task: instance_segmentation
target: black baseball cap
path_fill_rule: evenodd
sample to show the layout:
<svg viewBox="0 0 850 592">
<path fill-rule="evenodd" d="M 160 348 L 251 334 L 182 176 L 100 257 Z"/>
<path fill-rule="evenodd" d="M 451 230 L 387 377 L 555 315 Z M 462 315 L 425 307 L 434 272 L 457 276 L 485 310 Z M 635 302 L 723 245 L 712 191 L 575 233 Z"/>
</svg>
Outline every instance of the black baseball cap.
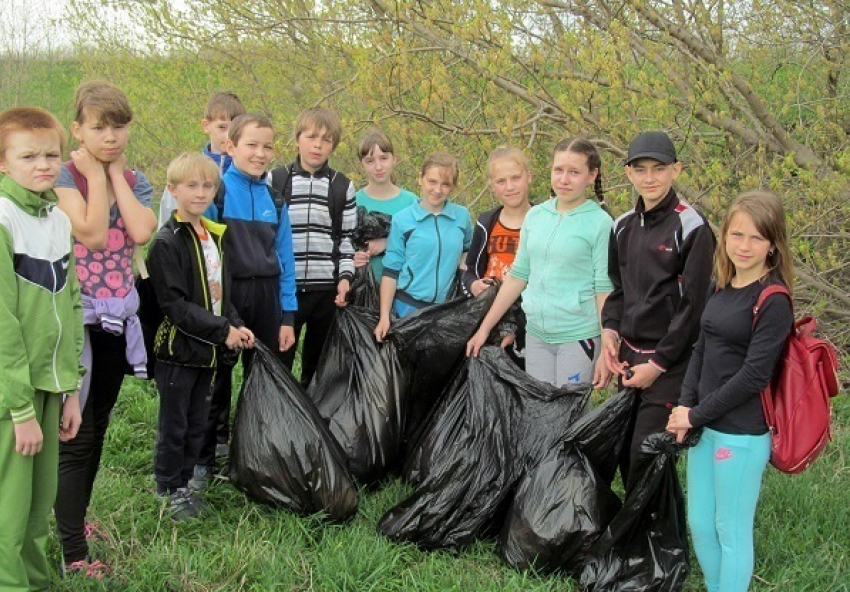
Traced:
<svg viewBox="0 0 850 592">
<path fill-rule="evenodd" d="M 655 160 L 665 164 L 669 164 L 677 162 L 676 150 L 674 144 L 667 134 L 661 131 L 648 131 L 640 134 L 629 144 L 626 164 L 628 165 L 639 159 L 647 158 Z"/>
</svg>

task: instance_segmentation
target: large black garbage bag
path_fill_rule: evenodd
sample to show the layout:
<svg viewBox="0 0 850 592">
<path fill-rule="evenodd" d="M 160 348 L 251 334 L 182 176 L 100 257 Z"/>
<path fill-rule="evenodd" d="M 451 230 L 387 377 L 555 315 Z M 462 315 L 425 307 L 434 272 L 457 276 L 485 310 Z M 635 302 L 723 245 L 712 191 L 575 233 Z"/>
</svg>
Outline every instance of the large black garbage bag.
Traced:
<svg viewBox="0 0 850 592">
<path fill-rule="evenodd" d="M 411 541 L 424 548 L 455 548 L 464 545 L 490 527 L 502 502 L 511 495 L 518 477 L 541 457 L 580 414 L 590 392 L 589 386 L 560 389 L 538 381 L 518 369 L 502 349 L 490 346 L 481 349 L 479 357 L 467 359 L 429 421 L 411 456 L 420 469 L 419 482 L 412 495 L 388 511 L 379 522 L 378 530 L 392 539 Z"/>
<path fill-rule="evenodd" d="M 678 453 L 682 448 L 670 433 L 658 433 L 645 438 L 632 470 L 634 476 L 622 509 L 588 552 L 588 558 L 580 577 L 581 588 L 595 592 L 628 590 L 640 592 L 681 590 L 686 576 L 690 570 L 686 532 L 685 505 L 675 466 Z M 694 444 L 693 439 L 685 445 Z"/>
<path fill-rule="evenodd" d="M 396 343 L 398 350 L 411 366 L 411 386 L 408 397 L 408 405 L 403 442 L 412 443 L 426 418 L 439 399 L 448 382 L 465 358 L 466 344 L 475 332 L 495 299 L 496 289 L 490 288 L 475 299 L 460 298 L 424 308 L 394 323 L 388 334 L 390 339 Z"/>
<path fill-rule="evenodd" d="M 358 307 L 365 308 L 379 312 L 379 289 L 372 272 L 371 265 L 365 265 L 355 269 L 354 277 L 348 294 L 347 299 L 350 304 Z"/>
<path fill-rule="evenodd" d="M 610 490 L 617 459 L 625 441 L 625 434 L 636 399 L 632 390 L 626 390 L 608 399 L 569 428 L 562 440 L 550 449 L 541 462 L 529 470 L 521 479 L 500 536 L 500 554 L 509 565 L 521 569 L 532 567 L 543 572 L 562 570 L 571 571 L 581 564 L 588 547 L 607 526 L 621 507 L 620 499 Z"/>
<path fill-rule="evenodd" d="M 333 521 L 343 521 L 356 513 L 358 502 L 357 490 L 347 470 L 344 455 L 311 401 L 280 360 L 259 341 L 250 372 L 243 384 L 237 407 L 230 453 L 229 478 L 234 485 L 254 500 L 264 503 L 283 506 L 303 515 L 324 512 Z"/>
<path fill-rule="evenodd" d="M 407 365 L 402 363 L 394 343 L 390 341 L 380 344 L 375 341 L 373 331 L 378 319 L 377 311 L 350 306 L 336 311 L 334 322 L 324 346 L 319 365 L 308 391 L 321 416 L 327 420 L 330 431 L 339 443 L 347 459 L 348 467 L 353 476 L 363 483 L 371 483 L 383 477 L 394 462 L 399 451 L 408 381 Z"/>
</svg>

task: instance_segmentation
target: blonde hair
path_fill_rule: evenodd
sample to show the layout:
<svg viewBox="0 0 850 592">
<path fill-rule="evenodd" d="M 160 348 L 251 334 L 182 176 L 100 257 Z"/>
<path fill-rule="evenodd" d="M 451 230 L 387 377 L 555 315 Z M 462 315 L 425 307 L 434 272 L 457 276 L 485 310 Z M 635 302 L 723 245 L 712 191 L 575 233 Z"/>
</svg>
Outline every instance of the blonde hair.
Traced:
<svg viewBox="0 0 850 592">
<path fill-rule="evenodd" d="M 726 251 L 726 239 L 730 224 L 736 213 L 743 213 L 749 216 L 760 235 L 772 244 L 767 259 L 768 272 L 764 278 L 772 277 L 782 283 L 793 295 L 793 265 L 788 242 L 784 207 L 779 197 L 774 193 L 763 190 L 754 190 L 743 194 L 736 198 L 729 207 L 722 223 L 715 253 L 715 274 L 716 284 L 719 289 L 725 288 L 731 281 L 735 274 L 735 268 Z"/>
<path fill-rule="evenodd" d="M 232 120 L 241 115 L 246 113 L 245 107 L 237 95 L 231 92 L 217 92 L 211 97 L 206 106 L 204 117 L 207 121 L 220 120 Z"/>
<path fill-rule="evenodd" d="M 394 154 L 394 150 L 392 142 L 384 132 L 377 128 L 372 128 L 363 135 L 358 142 L 357 153 L 360 160 L 371 154 L 375 147 L 379 147 L 382 152 L 387 153 Z"/>
<path fill-rule="evenodd" d="M 204 181 L 213 181 L 217 187 L 220 183 L 220 175 L 218 166 L 208 157 L 201 153 L 193 152 L 186 152 L 181 154 L 171 161 L 167 169 L 167 183 L 172 186 L 192 180 L 200 178 Z"/>
<path fill-rule="evenodd" d="M 75 96 L 75 110 L 74 121 L 81 124 L 89 119 L 99 122 L 104 122 L 111 126 L 120 125 L 125 125 L 131 122 L 133 118 L 133 113 L 125 93 L 109 82 L 98 80 L 91 80 L 83 83 L 77 88 Z"/>
<path fill-rule="evenodd" d="M 339 115 L 334 111 L 330 109 L 322 107 L 314 107 L 303 110 L 299 115 L 294 125 L 293 134 L 296 141 L 302 133 L 308 130 L 314 129 L 318 131 L 324 129 L 326 134 L 330 135 L 332 141 L 333 149 L 336 149 L 340 141 L 342 133 L 342 124 Z"/>
<path fill-rule="evenodd" d="M 494 149 L 490 154 L 488 160 L 488 166 L 487 170 L 488 178 L 492 179 L 493 173 L 493 166 L 495 162 L 503 160 L 509 160 L 514 162 L 527 172 L 531 172 L 530 162 L 527 156 L 521 149 L 512 146 L 502 145 Z"/>
<path fill-rule="evenodd" d="M 49 112 L 44 109 L 35 107 L 19 107 L 6 110 L 0 114 L 0 158 L 4 158 L 9 145 L 9 136 L 13 133 L 19 132 L 42 133 L 53 133 L 60 144 L 60 151 L 64 150 L 66 139 L 65 130 L 59 121 Z"/>
<path fill-rule="evenodd" d="M 420 170 L 420 177 L 424 176 L 430 168 L 443 168 L 447 170 L 449 174 L 449 180 L 453 186 L 457 186 L 459 175 L 459 164 L 457 159 L 446 151 L 435 151 L 428 155 L 425 159 Z"/>
<path fill-rule="evenodd" d="M 269 118 L 260 113 L 248 113 L 240 115 L 233 119 L 228 130 L 228 139 L 236 146 L 246 126 L 253 124 L 260 128 L 266 128 L 271 129 L 274 133 L 274 128 Z"/>
</svg>

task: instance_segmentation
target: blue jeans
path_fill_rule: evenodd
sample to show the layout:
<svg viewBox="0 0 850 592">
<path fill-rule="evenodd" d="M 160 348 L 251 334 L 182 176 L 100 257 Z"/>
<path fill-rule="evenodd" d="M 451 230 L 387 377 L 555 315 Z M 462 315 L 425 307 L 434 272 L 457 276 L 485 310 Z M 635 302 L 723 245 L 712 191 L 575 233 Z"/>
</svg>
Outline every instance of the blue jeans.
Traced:
<svg viewBox="0 0 850 592">
<path fill-rule="evenodd" d="M 698 444 L 688 451 L 687 484 L 688 504 L 688 522 L 691 530 L 694 547 L 709 592 L 746 592 L 752 575 L 754 562 L 753 533 L 754 518 L 763 474 L 770 456 L 771 443 L 769 434 L 757 435 L 738 435 L 722 433 L 705 428 Z"/>
</svg>

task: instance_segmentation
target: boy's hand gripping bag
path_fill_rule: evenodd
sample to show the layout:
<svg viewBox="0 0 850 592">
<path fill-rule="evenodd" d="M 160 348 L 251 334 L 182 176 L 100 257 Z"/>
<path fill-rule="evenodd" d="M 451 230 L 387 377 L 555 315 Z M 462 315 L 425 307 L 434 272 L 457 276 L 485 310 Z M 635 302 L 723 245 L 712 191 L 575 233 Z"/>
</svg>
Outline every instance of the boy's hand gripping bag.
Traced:
<svg viewBox="0 0 850 592">
<path fill-rule="evenodd" d="M 418 484 L 411 496 L 388 511 L 379 522 L 378 530 L 394 540 L 413 542 L 424 548 L 460 548 L 493 526 L 502 503 L 509 499 L 518 477 L 541 457 L 580 414 L 591 389 L 583 385 L 573 389 L 559 388 L 537 381 L 518 369 L 503 350 L 493 346 L 482 348 L 478 358 L 467 358 L 422 433 L 411 457 L 416 465 Z"/>
<path fill-rule="evenodd" d="M 407 366 L 402 363 L 392 340 L 379 345 L 374 338 L 373 331 L 378 319 L 377 311 L 351 306 L 336 310 L 334 322 L 324 346 L 317 371 L 307 392 L 315 402 L 320 415 L 328 422 L 329 429 L 342 448 L 352 475 L 362 483 L 372 483 L 384 477 L 398 455 L 403 428 L 404 406 L 408 385 Z"/>
<path fill-rule="evenodd" d="M 690 569 L 686 531 L 685 503 L 676 470 L 676 458 L 683 447 L 695 445 L 699 433 L 690 434 L 683 445 L 676 444 L 674 435 L 665 432 L 651 435 L 644 440 L 632 471 L 629 490 L 621 510 L 589 550 L 580 577 L 581 589 L 597 592 L 615 592 L 625 590 L 639 592 L 672 591 L 681 590 Z"/>
<path fill-rule="evenodd" d="M 343 521 L 356 514 L 358 503 L 357 490 L 346 468 L 345 456 L 310 399 L 278 358 L 258 341 L 251 369 L 243 384 L 236 411 L 230 455 L 229 477 L 235 486 L 256 501 L 285 507 L 303 515 L 323 512 L 333 521 Z"/>
<path fill-rule="evenodd" d="M 562 440 L 550 449 L 541 462 L 529 470 L 521 479 L 500 536 L 500 554 L 509 565 L 521 569 L 533 568 L 541 572 L 572 571 L 581 565 L 587 548 L 608 525 L 621 507 L 621 503 L 610 487 L 616 468 L 616 461 L 625 443 L 625 435 L 636 400 L 633 390 L 624 390 L 585 415 L 569 428 Z"/>
</svg>

